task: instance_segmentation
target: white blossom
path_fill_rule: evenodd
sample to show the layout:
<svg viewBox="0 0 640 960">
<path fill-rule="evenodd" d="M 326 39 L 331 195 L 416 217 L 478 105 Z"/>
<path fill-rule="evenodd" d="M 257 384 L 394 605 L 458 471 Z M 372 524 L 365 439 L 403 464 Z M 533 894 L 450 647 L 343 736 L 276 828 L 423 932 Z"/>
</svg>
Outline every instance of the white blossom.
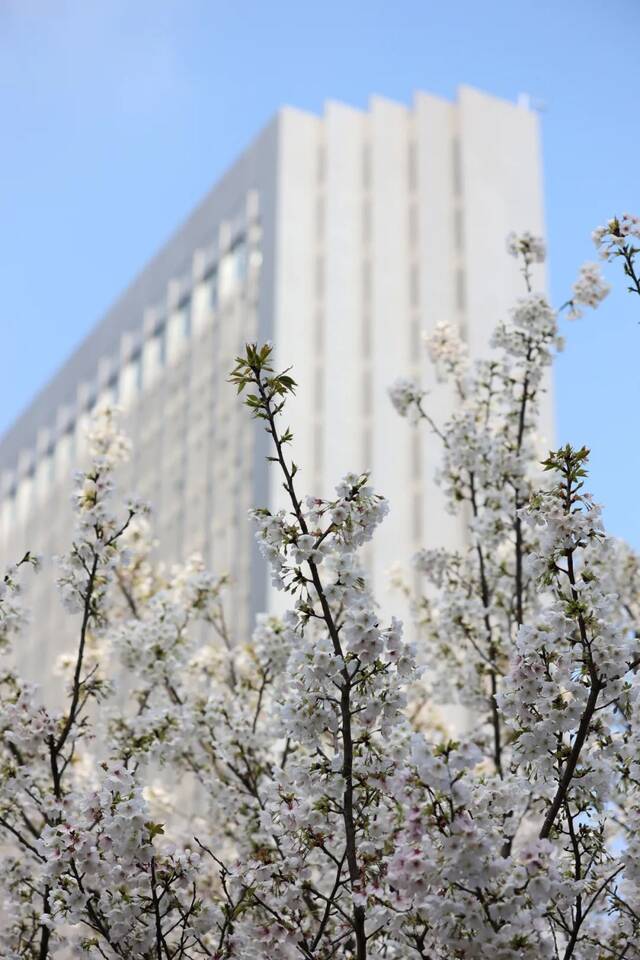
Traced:
<svg viewBox="0 0 640 960">
<path fill-rule="evenodd" d="M 418 421 L 420 417 L 420 405 L 426 394 L 414 380 L 406 378 L 398 378 L 388 389 L 389 396 L 392 403 L 397 412 L 403 417 L 407 417 L 409 421 L 414 423 Z"/>
<path fill-rule="evenodd" d="M 506 245 L 508 253 L 515 258 L 522 257 L 528 263 L 540 263 L 544 262 L 546 255 L 546 249 L 544 241 L 541 237 L 534 235 L 527 230 L 520 234 L 513 232 L 508 235 Z"/>
<path fill-rule="evenodd" d="M 578 278 L 572 288 L 572 296 L 570 302 L 570 310 L 568 315 L 570 319 L 579 319 L 582 315 L 581 306 L 595 308 L 605 299 L 610 291 L 610 285 L 605 282 L 601 274 L 599 265 L 595 263 L 586 263 L 581 266 Z"/>
<path fill-rule="evenodd" d="M 363 552 L 390 509 L 367 473 L 344 475 L 329 498 L 301 494 L 278 419 L 296 383 L 273 369 L 271 345 L 249 344 L 230 377 L 269 434 L 287 498 L 280 510 L 252 510 L 258 546 L 289 603 L 284 616 L 259 615 L 252 635 L 242 636 L 225 607 L 227 574 L 212 575 L 197 554 L 174 566 L 157 563 L 147 505 L 116 493 L 116 470 L 130 449 L 109 409 L 92 428 L 91 461 L 77 477 L 73 498 L 76 524 L 70 548 L 60 561 L 60 587 L 66 607 L 81 614 L 76 647 L 61 658 L 61 706 L 54 708 L 6 662 L 0 671 L 0 828 L 2 843 L 0 955 L 8 960 L 65 957 L 195 960 L 363 960 L 485 960 L 640 958 L 640 766 L 638 652 L 640 560 L 629 548 L 607 536 L 600 509 L 584 488 L 588 450 L 565 446 L 538 465 L 537 422 L 548 371 L 558 344 L 556 312 L 532 287 L 528 266 L 544 257 L 541 242 L 525 234 L 508 242 L 524 263 L 525 295 L 494 331 L 492 356 L 473 365 L 451 328 L 438 324 L 429 343 L 432 359 L 450 375 L 457 396 L 449 421 L 438 429 L 422 406 L 424 394 L 412 380 L 399 382 L 390 393 L 400 414 L 434 427 L 443 446 L 439 482 L 464 535 L 455 551 L 430 546 L 415 555 L 412 572 L 426 584 L 412 599 L 420 633 L 415 644 L 399 619 L 384 620 L 368 581 Z M 18 588 L 33 555 L 25 554 L 0 583 L 0 635 L 8 652 L 23 622 Z M 589 270 L 573 293 L 575 302 L 597 306 L 604 288 Z M 435 709 L 442 702 L 459 707 L 456 735 Z M 638 229 L 628 217 L 625 236 Z"/>
</svg>

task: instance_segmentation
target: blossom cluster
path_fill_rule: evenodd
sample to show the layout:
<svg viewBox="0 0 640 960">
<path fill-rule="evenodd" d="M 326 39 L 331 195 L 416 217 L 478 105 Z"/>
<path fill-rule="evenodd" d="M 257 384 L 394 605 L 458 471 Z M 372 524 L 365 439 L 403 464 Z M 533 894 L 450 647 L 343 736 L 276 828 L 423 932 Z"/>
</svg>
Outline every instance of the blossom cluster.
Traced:
<svg viewBox="0 0 640 960">
<path fill-rule="evenodd" d="M 621 218 L 613 217 L 605 225 L 599 226 L 594 230 L 592 235 L 593 241 L 601 257 L 606 260 L 611 260 L 621 252 L 629 240 L 635 239 L 640 240 L 640 217 L 625 212 Z"/>
<path fill-rule="evenodd" d="M 440 480 L 451 511 L 459 513 L 466 535 L 456 552 L 433 544 L 417 552 L 413 567 L 426 586 L 414 599 L 417 629 L 383 617 L 370 587 L 362 554 L 390 509 L 366 473 L 345 475 L 329 499 L 303 495 L 297 488 L 297 466 L 286 456 L 291 435 L 278 424 L 296 384 L 289 373 L 274 370 L 272 346 L 248 344 L 230 377 L 267 433 L 286 498 L 281 510 L 254 509 L 257 544 L 290 608 L 281 616 L 261 614 L 251 637 L 237 636 L 225 608 L 227 577 L 211 575 L 198 555 L 172 566 L 157 562 L 146 507 L 134 499 L 118 505 L 116 472 L 129 450 L 112 411 L 104 411 L 92 430 L 91 462 L 78 477 L 74 494 L 76 528 L 70 551 L 60 561 L 60 592 L 67 608 L 80 613 L 76 648 L 66 657 L 67 697 L 60 710 L 48 709 L 39 692 L 7 665 L 0 673 L 0 830 L 2 841 L 0 954 L 10 960 L 67 958 L 139 960 L 383 960 L 541 960 L 640 960 L 640 694 L 638 642 L 640 559 L 606 535 L 598 507 L 584 490 L 588 450 L 562 447 L 540 463 L 537 435 L 540 407 L 558 340 L 556 311 L 531 286 L 530 266 L 544 256 L 543 242 L 526 233 L 508 242 L 522 263 L 526 292 L 495 331 L 490 357 L 472 365 L 457 331 L 439 323 L 425 342 L 433 363 L 454 389 L 454 413 L 440 425 L 419 384 L 402 380 L 390 392 L 399 414 L 434 428 L 443 445 Z M 6 648 L 19 630 L 18 580 L 35 558 L 29 553 L 5 576 L 0 593 L 0 628 Z M 573 301 L 594 307 L 604 296 L 597 276 L 586 270 Z M 443 701 L 458 730 L 430 709 Z"/>
<path fill-rule="evenodd" d="M 424 337 L 425 345 L 438 374 L 443 378 L 450 377 L 454 380 L 460 393 L 463 394 L 465 381 L 469 368 L 469 357 L 467 347 L 457 331 L 449 324 L 438 322 L 432 332 Z"/>
<path fill-rule="evenodd" d="M 395 409 L 402 417 L 406 417 L 412 422 L 417 422 L 420 418 L 420 413 L 421 403 L 426 394 L 419 386 L 416 381 L 405 377 L 400 377 L 389 387 L 388 391 L 390 399 Z"/>
<path fill-rule="evenodd" d="M 593 233 L 593 241 L 602 259 L 610 261 L 620 257 L 623 264 L 623 271 L 629 282 L 628 290 L 640 296 L 640 277 L 636 264 L 636 259 L 640 251 L 640 247 L 635 245 L 640 239 L 640 217 L 626 213 L 620 218 L 614 217 L 603 226 L 598 227 Z"/>
<path fill-rule="evenodd" d="M 578 278 L 573 285 L 570 303 L 569 319 L 579 319 L 582 315 L 581 306 L 596 308 L 606 298 L 610 291 L 610 285 L 605 282 L 601 274 L 599 265 L 595 263 L 585 263 L 580 269 Z"/>
<path fill-rule="evenodd" d="M 522 258 L 525 264 L 540 263 L 544 262 L 546 254 L 546 248 L 543 239 L 528 231 L 518 234 L 513 232 L 508 235 L 506 245 L 507 251 L 513 258 Z"/>
<path fill-rule="evenodd" d="M 555 351 L 561 347 L 555 310 L 531 286 L 530 265 L 543 259 L 544 245 L 527 235 L 508 239 L 509 252 L 521 258 L 527 293 L 493 335 L 494 356 L 465 369 L 463 391 L 454 365 L 448 371 L 458 404 L 448 423 L 438 424 L 423 402 L 414 415 L 433 429 L 444 445 L 440 480 L 452 512 L 461 514 L 467 533 L 465 549 L 453 552 L 435 546 L 417 552 L 413 568 L 427 583 L 413 601 L 422 632 L 421 658 L 426 664 L 423 699 L 458 705 L 458 716 L 477 752 L 454 770 L 449 767 L 461 746 L 455 741 L 430 751 L 420 732 L 412 750 L 420 783 L 409 777 L 404 788 L 413 803 L 391 864 L 394 888 L 401 892 L 414 925 L 412 935 L 426 956 L 573 957 L 636 956 L 634 819 L 635 765 L 630 752 L 640 686 L 636 680 L 638 595 L 640 584 L 636 557 L 604 534 L 600 510 L 583 490 L 587 451 L 562 448 L 541 465 L 556 479 L 548 486 L 537 463 L 539 406 Z M 609 291 L 595 265 L 584 265 L 569 304 L 575 318 L 581 306 L 597 307 Z M 623 235 L 632 235 L 635 223 L 627 218 Z"/>
<path fill-rule="evenodd" d="M 111 956 L 134 957 L 152 955 L 156 948 L 160 921 L 162 943 L 169 950 L 195 951 L 203 957 L 212 918 L 192 894 L 201 854 L 193 849 L 177 850 L 170 845 L 158 850 L 164 828 L 150 820 L 146 804 L 132 775 L 122 764 L 105 766 L 97 789 L 70 797 L 58 818 L 44 827 L 37 847 L 43 860 L 43 880 L 50 890 L 48 914 L 39 918 L 53 929 L 61 922 L 88 927 L 96 935 L 94 946 L 101 942 L 109 946 Z M 93 937 L 88 936 L 80 942 L 89 951 Z M 155 907 L 162 903 L 161 914 Z"/>
</svg>

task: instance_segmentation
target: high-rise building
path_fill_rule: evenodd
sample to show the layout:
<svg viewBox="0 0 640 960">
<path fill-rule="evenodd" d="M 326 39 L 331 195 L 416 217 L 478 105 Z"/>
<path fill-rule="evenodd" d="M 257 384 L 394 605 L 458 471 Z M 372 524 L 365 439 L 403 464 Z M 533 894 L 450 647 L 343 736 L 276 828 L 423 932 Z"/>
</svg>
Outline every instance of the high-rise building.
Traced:
<svg viewBox="0 0 640 960">
<path fill-rule="evenodd" d="M 387 387 L 400 374 L 426 379 L 435 416 L 444 419 L 452 401 L 429 369 L 421 336 L 441 320 L 457 325 L 475 357 L 487 349 L 490 330 L 521 291 L 521 279 L 504 246 L 509 230 L 543 232 L 538 118 L 529 109 L 462 87 L 454 103 L 420 92 L 411 108 L 374 96 L 367 112 L 330 101 L 321 117 L 290 108 L 282 109 L 137 278 L 0 442 L 0 561 L 11 561 L 28 547 L 49 556 L 65 548 L 71 535 L 70 476 L 82 458 L 86 423 L 93 405 L 108 397 L 124 408 L 135 455 L 125 484 L 152 502 L 161 553 L 170 560 L 200 550 L 212 570 L 231 574 L 231 620 L 240 635 L 249 629 L 253 613 L 274 603 L 267 572 L 255 552 L 249 506 L 277 504 L 280 480 L 264 461 L 268 439 L 243 408 L 226 380 L 235 356 L 250 340 L 273 340 L 279 364 L 292 365 L 300 389 L 288 412 L 303 491 L 326 496 L 344 472 L 372 470 L 376 488 L 390 498 L 392 512 L 369 549 L 367 563 L 382 600 L 387 569 L 425 544 L 456 543 L 461 531 L 446 513 L 432 477 L 439 453 L 432 438 L 399 422 L 387 398 Z M 40 642 L 52 643 L 65 622 L 47 571 L 34 582 L 31 602 L 48 631 Z M 28 655 L 35 667 L 41 655 L 33 642 Z"/>
</svg>

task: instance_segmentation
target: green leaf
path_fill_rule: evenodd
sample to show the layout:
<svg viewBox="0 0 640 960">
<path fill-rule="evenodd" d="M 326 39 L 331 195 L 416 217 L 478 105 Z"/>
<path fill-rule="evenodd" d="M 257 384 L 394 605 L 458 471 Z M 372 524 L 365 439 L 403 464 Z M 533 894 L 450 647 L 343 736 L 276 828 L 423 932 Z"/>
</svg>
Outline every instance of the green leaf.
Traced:
<svg viewBox="0 0 640 960">
<path fill-rule="evenodd" d="M 149 821 L 144 824 L 149 833 L 149 840 L 153 841 L 154 837 L 165 833 L 163 824 L 156 823 Z"/>
</svg>

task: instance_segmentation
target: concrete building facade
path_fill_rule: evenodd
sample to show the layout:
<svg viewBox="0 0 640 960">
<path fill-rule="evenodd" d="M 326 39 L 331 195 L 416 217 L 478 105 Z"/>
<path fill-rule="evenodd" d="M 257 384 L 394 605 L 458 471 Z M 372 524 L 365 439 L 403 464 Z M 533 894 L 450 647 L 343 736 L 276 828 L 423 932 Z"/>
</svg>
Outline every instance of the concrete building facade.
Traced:
<svg viewBox="0 0 640 960">
<path fill-rule="evenodd" d="M 214 572 L 231 574 L 230 619 L 240 636 L 249 629 L 254 612 L 274 605 L 268 574 L 256 553 L 247 513 L 252 504 L 278 506 L 280 480 L 265 462 L 267 438 L 247 414 L 226 380 L 235 356 L 249 340 L 273 340 L 279 365 L 292 366 L 300 389 L 288 413 L 303 491 L 326 497 L 344 472 L 371 470 L 376 488 L 390 498 L 392 511 L 366 556 L 375 587 L 383 601 L 389 566 L 406 561 L 419 546 L 458 543 L 462 532 L 444 509 L 433 476 L 439 454 L 434 439 L 399 422 L 387 398 L 387 387 L 399 374 L 422 377 L 439 420 L 446 417 L 452 399 L 436 381 L 422 345 L 422 334 L 442 320 L 457 325 L 475 357 L 486 351 L 491 330 L 521 291 L 520 276 L 504 250 L 509 230 L 544 233 L 538 117 L 528 109 L 463 87 L 454 103 L 420 92 L 409 107 L 374 96 L 366 112 L 330 101 L 321 117 L 284 107 L 128 289 L 0 442 L 0 562 L 12 561 L 27 548 L 49 555 L 65 549 L 71 535 L 70 476 L 82 460 L 87 419 L 94 404 L 108 397 L 124 408 L 135 455 L 124 483 L 152 502 L 162 556 L 177 560 L 197 549 Z M 49 575 L 34 582 L 31 602 L 54 638 L 65 622 Z M 542 426 L 552 433 L 550 399 Z"/>
</svg>

